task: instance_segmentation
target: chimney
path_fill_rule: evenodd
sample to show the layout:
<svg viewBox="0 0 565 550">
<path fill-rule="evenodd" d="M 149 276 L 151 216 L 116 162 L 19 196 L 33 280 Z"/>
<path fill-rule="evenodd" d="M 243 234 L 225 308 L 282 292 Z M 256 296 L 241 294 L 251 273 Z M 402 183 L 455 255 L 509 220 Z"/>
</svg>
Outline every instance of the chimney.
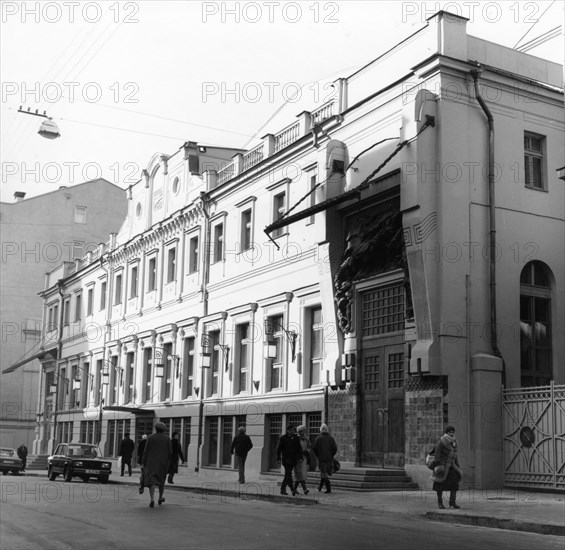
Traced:
<svg viewBox="0 0 565 550">
<path fill-rule="evenodd" d="M 26 192 L 16 191 L 14 194 L 14 198 L 16 202 L 20 202 L 25 198 Z"/>
</svg>

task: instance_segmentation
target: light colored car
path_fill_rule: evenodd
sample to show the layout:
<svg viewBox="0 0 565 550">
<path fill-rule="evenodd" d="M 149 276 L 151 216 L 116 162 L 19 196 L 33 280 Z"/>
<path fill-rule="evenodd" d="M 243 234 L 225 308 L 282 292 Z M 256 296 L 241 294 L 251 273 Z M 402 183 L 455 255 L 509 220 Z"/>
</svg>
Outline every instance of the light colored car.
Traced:
<svg viewBox="0 0 565 550">
<path fill-rule="evenodd" d="M 21 459 L 17 456 L 17 451 L 11 448 L 0 448 L 0 470 L 4 475 L 11 471 L 14 475 L 18 475 L 23 469 L 23 464 Z"/>
<path fill-rule="evenodd" d="M 98 446 L 97 445 L 81 443 L 62 443 L 58 445 L 54 454 L 48 457 L 48 476 L 51 481 L 54 481 L 58 475 L 62 475 L 65 481 L 71 481 L 73 477 L 78 477 L 87 483 L 91 478 L 95 478 L 102 483 L 106 483 L 110 477 L 112 463 L 108 460 L 104 460 Z"/>
</svg>

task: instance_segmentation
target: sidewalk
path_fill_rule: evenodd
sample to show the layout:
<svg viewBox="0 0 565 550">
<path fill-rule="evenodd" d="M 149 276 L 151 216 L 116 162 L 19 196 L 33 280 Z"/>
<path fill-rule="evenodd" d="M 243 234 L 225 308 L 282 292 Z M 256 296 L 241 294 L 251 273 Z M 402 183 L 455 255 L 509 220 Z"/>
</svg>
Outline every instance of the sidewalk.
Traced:
<svg viewBox="0 0 565 550">
<path fill-rule="evenodd" d="M 280 483 L 282 475 L 275 480 L 270 476 L 259 476 L 249 472 L 247 484 L 237 483 L 237 470 L 203 469 L 196 473 L 187 467 L 180 466 L 173 485 L 167 484 L 166 490 L 181 490 L 199 493 L 204 499 L 208 495 L 219 495 L 228 502 L 243 499 L 290 503 L 302 505 L 340 506 L 367 509 L 382 513 L 397 513 L 423 517 L 437 521 L 565 536 L 565 495 L 554 493 L 540 493 L 509 489 L 484 491 L 480 490 L 458 492 L 459 510 L 450 510 L 444 497 L 445 510 L 438 510 L 435 492 L 422 490 L 369 492 L 359 492 L 336 489 L 330 494 L 318 493 L 314 478 L 308 484 L 310 491 L 308 495 L 280 496 Z M 138 485 L 140 472 L 139 468 L 133 468 L 133 475 L 121 477 L 115 465 L 110 478 L 111 483 Z M 27 475 L 46 475 L 45 471 L 27 471 Z"/>
</svg>

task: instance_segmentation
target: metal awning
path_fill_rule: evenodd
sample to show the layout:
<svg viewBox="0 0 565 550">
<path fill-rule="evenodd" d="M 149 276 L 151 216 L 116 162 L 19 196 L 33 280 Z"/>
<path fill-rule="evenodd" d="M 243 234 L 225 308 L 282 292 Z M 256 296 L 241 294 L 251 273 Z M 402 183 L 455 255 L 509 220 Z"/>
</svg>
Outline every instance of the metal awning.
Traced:
<svg viewBox="0 0 565 550">
<path fill-rule="evenodd" d="M 113 405 L 105 406 L 103 408 L 104 411 L 114 411 L 125 412 L 136 415 L 148 415 L 155 416 L 155 411 L 152 409 L 146 409 L 138 407 L 133 407 Z"/>
<path fill-rule="evenodd" d="M 58 349 L 56 345 L 55 347 L 44 349 L 37 351 L 30 356 L 26 358 L 20 360 L 2 371 L 2 374 L 10 373 L 18 369 L 24 365 L 35 359 L 42 359 L 47 358 L 48 360 L 52 359 L 53 360 L 57 359 L 57 351 Z"/>
</svg>

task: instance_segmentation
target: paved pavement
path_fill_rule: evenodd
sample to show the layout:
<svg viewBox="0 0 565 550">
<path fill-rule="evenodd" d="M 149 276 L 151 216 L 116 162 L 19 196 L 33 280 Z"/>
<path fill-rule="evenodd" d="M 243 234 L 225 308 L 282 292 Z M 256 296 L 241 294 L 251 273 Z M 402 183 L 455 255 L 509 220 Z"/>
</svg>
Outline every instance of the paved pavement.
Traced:
<svg viewBox="0 0 565 550">
<path fill-rule="evenodd" d="M 334 506 L 351 507 L 353 516 L 356 508 L 373 510 L 377 513 L 393 513 L 415 515 L 437 521 L 565 536 L 565 494 L 530 492 L 509 489 L 462 491 L 458 493 L 458 503 L 461 509 L 449 509 L 445 498 L 446 510 L 438 510 L 435 492 L 420 490 L 361 492 L 333 489 L 331 494 L 318 493 L 315 478 L 308 483 L 309 495 L 280 496 L 280 478 L 248 474 L 246 484 L 237 483 L 237 470 L 202 469 L 197 473 L 181 465 L 172 485 L 167 484 L 166 490 L 182 490 L 200 493 L 204 499 L 208 495 L 219 495 L 228 502 L 242 499 L 267 500 L 273 502 L 288 502 L 303 505 Z M 133 476 L 120 477 L 118 468 L 114 467 L 110 482 L 136 485 L 139 481 L 139 468 L 133 469 Z M 46 471 L 28 470 L 27 475 L 46 475 Z"/>
</svg>

